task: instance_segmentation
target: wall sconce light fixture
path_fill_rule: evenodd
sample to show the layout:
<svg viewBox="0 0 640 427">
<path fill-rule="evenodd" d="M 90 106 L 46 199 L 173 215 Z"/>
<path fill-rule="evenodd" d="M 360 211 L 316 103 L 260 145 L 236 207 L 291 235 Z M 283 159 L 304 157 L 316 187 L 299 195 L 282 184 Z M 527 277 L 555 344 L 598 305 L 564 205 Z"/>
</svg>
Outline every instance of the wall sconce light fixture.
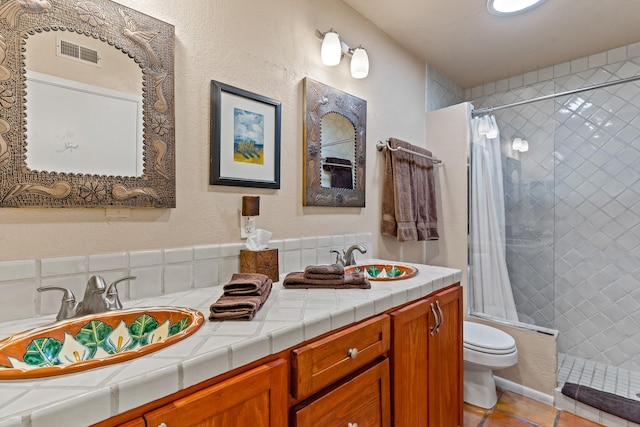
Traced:
<svg viewBox="0 0 640 427">
<path fill-rule="evenodd" d="M 369 70 L 369 61 L 367 51 L 360 44 L 357 48 L 352 48 L 340 40 L 338 33 L 332 29 L 323 33 L 316 29 L 316 36 L 322 41 L 321 56 L 323 64 L 330 66 L 338 65 L 344 54 L 352 56 L 350 69 L 353 78 L 360 79 L 367 77 Z"/>
<path fill-rule="evenodd" d="M 255 230 L 255 216 L 259 215 L 260 196 L 243 196 L 242 199 L 241 222 L 241 238 L 248 238 Z"/>
<path fill-rule="evenodd" d="M 513 139 L 512 144 L 512 148 L 514 151 L 523 152 L 527 152 L 529 148 L 528 140 L 524 140 L 518 137 L 517 137 Z"/>
<path fill-rule="evenodd" d="M 338 33 L 337 33 L 332 29 L 325 33 L 322 39 L 321 54 L 322 61 L 324 65 L 330 66 L 334 66 L 338 65 L 342 57 L 342 49 L 341 44 Z"/>
</svg>

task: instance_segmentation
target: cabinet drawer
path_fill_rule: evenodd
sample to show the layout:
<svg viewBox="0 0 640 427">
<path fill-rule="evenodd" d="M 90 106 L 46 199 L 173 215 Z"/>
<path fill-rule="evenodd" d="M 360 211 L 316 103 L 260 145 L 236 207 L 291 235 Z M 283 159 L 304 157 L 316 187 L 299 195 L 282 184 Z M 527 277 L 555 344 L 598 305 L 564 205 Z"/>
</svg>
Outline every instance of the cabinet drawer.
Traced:
<svg viewBox="0 0 640 427">
<path fill-rule="evenodd" d="M 389 381 L 389 365 L 388 358 L 384 360 L 300 409 L 293 414 L 294 427 L 328 427 L 354 425 L 361 427 L 386 427 L 390 426 Z"/>
<path fill-rule="evenodd" d="M 390 347 L 390 321 L 388 315 L 382 315 L 313 342 L 298 348 L 292 351 L 292 397 L 297 398 L 305 398 L 371 362 L 388 351 Z"/>
</svg>

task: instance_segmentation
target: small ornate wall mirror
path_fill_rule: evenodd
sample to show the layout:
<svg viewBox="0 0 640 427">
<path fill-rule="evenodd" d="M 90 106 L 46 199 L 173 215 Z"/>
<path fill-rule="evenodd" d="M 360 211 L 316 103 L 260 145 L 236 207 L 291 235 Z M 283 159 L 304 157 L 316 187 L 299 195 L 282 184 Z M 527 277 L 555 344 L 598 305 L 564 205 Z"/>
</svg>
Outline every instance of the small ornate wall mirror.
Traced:
<svg viewBox="0 0 640 427">
<path fill-rule="evenodd" d="M 310 206 L 365 207 L 366 131 L 366 101 L 308 78 L 304 82 L 305 113 L 304 126 L 304 164 L 303 205 Z"/>
<path fill-rule="evenodd" d="M 174 66 L 174 26 L 108 0 L 4 0 L 0 6 L 0 207 L 175 207 Z"/>
</svg>

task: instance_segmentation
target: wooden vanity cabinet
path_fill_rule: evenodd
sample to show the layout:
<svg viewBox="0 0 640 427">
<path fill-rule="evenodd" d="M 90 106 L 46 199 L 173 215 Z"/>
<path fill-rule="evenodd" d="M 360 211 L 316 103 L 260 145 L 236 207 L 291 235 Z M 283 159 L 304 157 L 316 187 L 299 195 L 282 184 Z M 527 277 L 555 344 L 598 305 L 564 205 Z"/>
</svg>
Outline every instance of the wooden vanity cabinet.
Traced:
<svg viewBox="0 0 640 427">
<path fill-rule="evenodd" d="M 288 365 L 285 360 L 279 359 L 273 362 L 262 365 L 217 384 L 194 393 L 144 415 L 148 427 L 156 427 L 286 427 L 288 416 L 287 376 Z"/>
<path fill-rule="evenodd" d="M 390 319 L 388 315 L 382 315 L 362 322 L 292 350 L 292 397 L 306 400 L 293 407 L 291 419 L 292 427 L 356 426 L 361 427 L 387 427 L 391 425 L 390 412 L 390 385 L 388 352 L 390 347 Z"/>
<path fill-rule="evenodd" d="M 457 284 L 401 307 L 343 328 L 251 364 L 244 372 L 221 376 L 219 382 L 214 378 L 189 394 L 185 393 L 130 411 L 131 421 L 118 425 L 127 415 L 101 422 L 97 426 L 142 427 L 286 427 L 356 426 L 361 427 L 454 427 L 463 425 L 462 348 L 462 288 Z"/>
<path fill-rule="evenodd" d="M 346 426 L 369 427 L 387 427 L 391 426 L 389 395 L 390 391 L 389 368 L 389 360 L 385 358 L 363 372 L 341 383 L 320 396 L 303 405 L 298 409 L 294 408 L 292 416 L 292 427 L 323 427 Z"/>
<path fill-rule="evenodd" d="M 399 427 L 411 426 L 416 427 L 454 427 L 463 425 L 462 305 L 462 293 L 460 285 L 456 285 L 440 291 L 435 294 L 408 305 L 391 313 L 392 331 L 391 358 L 392 392 L 392 413 L 394 426 Z"/>
</svg>

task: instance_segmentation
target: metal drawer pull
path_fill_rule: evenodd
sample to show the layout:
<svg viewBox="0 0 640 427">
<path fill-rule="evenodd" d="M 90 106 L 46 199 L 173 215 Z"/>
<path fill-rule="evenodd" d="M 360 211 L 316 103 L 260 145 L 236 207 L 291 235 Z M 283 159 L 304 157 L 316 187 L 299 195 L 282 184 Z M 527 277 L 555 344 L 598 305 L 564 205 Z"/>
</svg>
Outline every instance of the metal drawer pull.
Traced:
<svg viewBox="0 0 640 427">
<path fill-rule="evenodd" d="M 440 321 L 437 314 L 433 303 L 430 303 L 430 308 L 435 320 L 435 324 L 430 330 L 430 335 L 434 337 L 435 332 L 439 331 Z"/>
<path fill-rule="evenodd" d="M 356 423 L 348 423 L 348 426 L 346 427 L 358 427 L 358 424 Z"/>
<path fill-rule="evenodd" d="M 350 348 L 347 353 L 347 354 L 351 359 L 355 359 L 357 357 L 358 353 L 358 349 L 356 348 Z M 355 427 L 357 427 L 357 424 L 354 424 Z"/>
<path fill-rule="evenodd" d="M 436 302 L 436 307 L 438 310 L 440 317 L 440 322 L 437 326 L 435 331 L 439 333 L 439 329 L 442 325 L 444 322 L 444 318 L 443 313 L 440 306 L 439 301 L 438 299 Z"/>
<path fill-rule="evenodd" d="M 167 424 L 163 422 L 159 424 L 158 427 L 167 427 Z"/>
</svg>

